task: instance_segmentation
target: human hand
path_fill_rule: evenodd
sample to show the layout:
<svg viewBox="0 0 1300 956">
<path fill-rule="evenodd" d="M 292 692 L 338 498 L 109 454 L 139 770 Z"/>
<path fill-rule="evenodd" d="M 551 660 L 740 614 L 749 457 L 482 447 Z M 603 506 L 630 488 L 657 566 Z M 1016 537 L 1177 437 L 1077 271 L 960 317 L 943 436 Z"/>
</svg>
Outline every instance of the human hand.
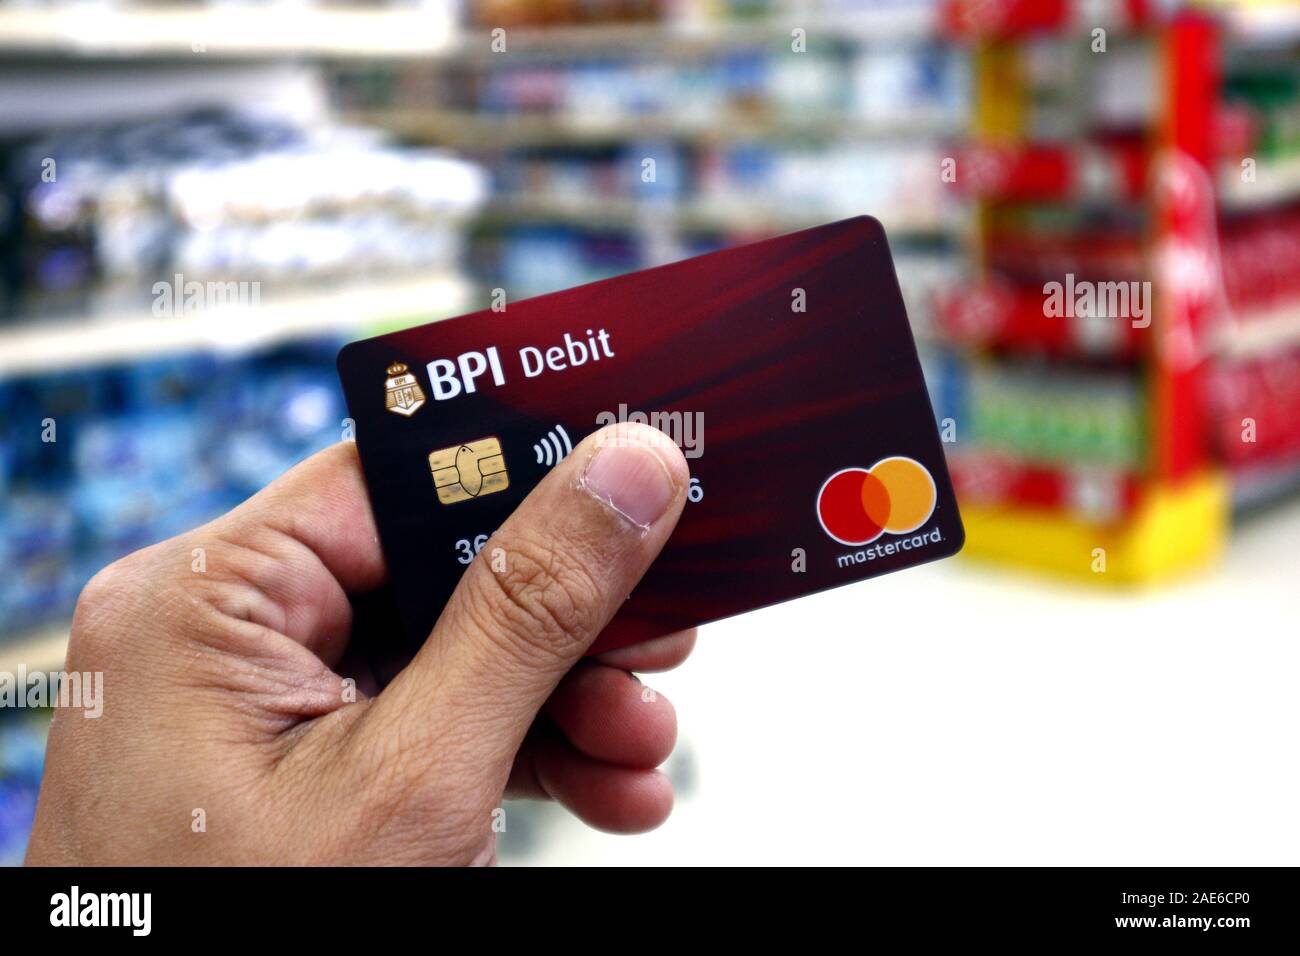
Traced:
<svg viewBox="0 0 1300 956">
<path fill-rule="evenodd" d="M 103 570 L 85 588 L 75 612 L 66 670 L 103 673 L 103 714 L 94 720 L 70 710 L 55 711 L 28 864 L 454 864 L 493 861 L 502 796 L 552 797 L 593 826 L 630 833 L 659 825 L 671 811 L 672 785 L 656 768 L 670 753 L 677 733 L 674 710 L 661 695 L 647 694 L 629 671 L 675 667 L 695 643 L 690 631 L 585 659 L 586 651 L 662 548 L 681 514 L 689 472 L 681 452 L 660 432 L 642 425 L 616 425 L 591 435 L 531 493 L 472 563 L 416 658 L 376 696 L 347 692 L 345 651 L 367 637 L 349 599 L 382 586 L 387 576 L 355 449 L 346 442 L 311 457 L 235 510 L 202 527 L 129 556 Z M 487 555 L 504 548 L 507 571 L 493 572 Z"/>
</svg>

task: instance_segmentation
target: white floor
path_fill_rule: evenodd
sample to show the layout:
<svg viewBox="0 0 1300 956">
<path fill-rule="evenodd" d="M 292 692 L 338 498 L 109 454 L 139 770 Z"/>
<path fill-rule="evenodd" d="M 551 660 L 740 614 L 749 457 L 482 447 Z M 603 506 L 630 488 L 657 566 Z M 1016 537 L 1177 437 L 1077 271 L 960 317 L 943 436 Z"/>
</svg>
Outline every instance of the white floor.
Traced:
<svg viewBox="0 0 1300 956">
<path fill-rule="evenodd" d="M 1226 561 L 1213 571 L 1168 589 L 1132 595 L 1044 582 L 960 560 L 918 568 L 704 628 L 694 657 L 679 671 L 646 679 L 677 707 L 682 736 L 669 769 L 685 790 L 669 823 L 647 836 L 618 837 L 592 832 L 555 809 L 511 808 L 502 863 L 601 864 L 724 863 L 1250 865 L 1300 862 L 1300 508 L 1294 505 L 1236 530 Z"/>
</svg>

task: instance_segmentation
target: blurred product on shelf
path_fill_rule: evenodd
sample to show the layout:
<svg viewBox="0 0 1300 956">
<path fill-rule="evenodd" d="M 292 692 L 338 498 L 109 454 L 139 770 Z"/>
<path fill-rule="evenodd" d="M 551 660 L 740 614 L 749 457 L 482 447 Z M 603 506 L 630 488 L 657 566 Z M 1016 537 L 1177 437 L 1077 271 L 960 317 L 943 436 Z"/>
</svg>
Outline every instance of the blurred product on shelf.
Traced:
<svg viewBox="0 0 1300 956">
<path fill-rule="evenodd" d="M 1142 244 L 1146 218 L 1134 210 L 1100 211 L 1036 206 L 994 218 L 989 227 L 989 268 L 1008 281 L 1036 287 L 1041 301 L 1041 286 L 1071 273 L 1079 280 L 1126 281 L 1150 279 Z"/>
<path fill-rule="evenodd" d="M 1235 467 L 1267 462 L 1300 464 L 1300 347 L 1259 357 L 1221 363 L 1216 367 L 1212 382 L 1212 410 L 1214 415 L 1216 448 L 1224 460 Z"/>
<path fill-rule="evenodd" d="M 742 145 L 703 154 L 698 196 L 705 207 L 742 209 L 759 194 L 774 207 L 792 210 L 811 221 L 844 218 L 868 210 L 887 225 L 893 224 L 895 231 L 942 231 L 948 194 L 935 170 L 941 167 L 942 151 L 936 146 L 877 143 L 867 150 L 858 145 L 838 144 L 819 148 Z"/>
<path fill-rule="evenodd" d="M 866 151 L 854 145 L 817 146 L 752 142 L 689 150 L 671 142 L 633 142 L 619 147 L 578 151 L 526 149 L 486 162 L 493 174 L 493 201 L 488 212 L 526 214 L 529 210 L 598 223 L 619 216 L 634 226 L 637 211 L 673 216 L 682 228 L 744 229 L 748 222 L 780 231 L 851 216 L 868 209 L 899 231 L 943 233 L 948 212 L 947 195 L 934 173 L 942 157 L 937 147 L 881 143 Z M 646 158 L 654 160 L 652 180 L 643 175 Z"/>
<path fill-rule="evenodd" d="M 609 277 L 638 269 L 646 256 L 638 239 L 621 232 L 605 232 L 555 225 L 514 228 L 492 240 L 478 245 L 471 263 L 476 272 L 494 275 L 518 297 L 527 297 Z"/>
<path fill-rule="evenodd" d="M 1236 64 L 1224 81 L 1224 111 L 1240 115 L 1248 133 L 1247 151 L 1259 159 L 1274 160 L 1294 157 L 1300 153 L 1300 79 L 1294 61 L 1270 62 L 1270 58 Z"/>
<path fill-rule="evenodd" d="M 965 502 L 983 505 L 1065 509 L 1096 521 L 1115 521 L 1127 514 L 1136 501 L 1136 477 L 1144 466 L 1147 446 L 1145 401 L 1137 380 L 1124 369 L 1065 367 L 1041 358 L 976 358 L 933 344 L 924 354 L 927 380 L 941 431 L 948 431 L 950 468 L 959 494 Z"/>
<path fill-rule="evenodd" d="M 644 21 L 660 19 L 670 0 L 469 0 L 466 5 L 467 21 L 487 27 L 540 26 L 556 24 L 583 24 Z"/>
<path fill-rule="evenodd" d="M 941 4 L 936 0 L 463 0 L 466 23 L 486 27 L 589 27 L 599 25 L 638 24 L 652 22 L 671 27 L 703 27 L 728 24 L 763 23 L 776 16 L 797 12 L 810 21 L 840 20 L 847 26 L 857 19 L 880 25 L 903 23 L 914 28 L 935 26 Z"/>
<path fill-rule="evenodd" d="M 1144 198 L 1149 184 L 1150 147 L 1143 137 L 1126 134 L 1106 135 L 1096 134 L 1081 142 L 979 143 L 966 146 L 957 154 L 958 167 L 966 171 L 957 181 L 960 190 L 972 197 L 1007 202 L 1068 202 L 1087 203 L 1132 201 Z"/>
<path fill-rule="evenodd" d="M 955 487 L 961 499 L 973 508 L 982 509 L 981 519 L 992 513 L 1017 521 L 1022 530 L 1033 529 L 1035 516 L 1040 524 L 1050 529 L 1053 522 L 1044 520 L 1044 516 L 1060 517 L 1077 526 L 1089 526 L 1106 531 L 1122 530 L 1125 522 L 1133 518 L 1144 497 L 1141 476 L 1125 469 L 1073 462 L 1066 466 L 1034 463 L 1014 454 L 976 448 L 956 452 L 948 458 Z M 1021 542 L 1026 561 L 1044 551 L 1051 552 L 1055 544 L 1048 529 L 1042 537 L 1032 537 Z M 1050 554 L 1049 560 L 1065 563 L 1091 551 L 1086 547 L 1082 553 L 1066 551 Z"/>
<path fill-rule="evenodd" d="M 1228 220 L 1221 229 L 1220 250 L 1224 288 L 1229 306 L 1229 329 L 1224 345 L 1231 350 L 1234 338 L 1250 336 L 1250 326 L 1280 308 L 1300 308 L 1300 204 L 1291 207 L 1255 213 Z"/>
<path fill-rule="evenodd" d="M 169 360 L 70 372 L 0 382 L 0 487 L 5 499 L 0 514 L 0 563 L 7 571 L 0 583 L 0 637 L 67 620 L 80 588 L 98 569 L 126 553 L 197 526 L 239 503 L 303 457 L 341 438 L 345 411 L 332 365 L 342 338 L 296 344 L 254 357 L 224 358 L 201 354 Z M 39 409 L 49 424 L 33 429 L 30 409 Z"/>
<path fill-rule="evenodd" d="M 1227 212 L 1262 209 L 1300 196 L 1300 76 L 1295 65 L 1296 50 L 1286 47 L 1249 58 L 1234 58 L 1224 82 L 1224 100 L 1217 130 L 1222 149 L 1217 169 L 1219 187 Z"/>
<path fill-rule="evenodd" d="M 1217 340 L 1218 351 L 1210 383 L 1210 410 L 1215 451 L 1228 464 L 1240 487 L 1233 490 L 1239 506 L 1251 506 L 1270 495 L 1300 487 L 1300 204 L 1273 210 L 1263 209 L 1232 217 L 1222 228 L 1220 250 L 1227 312 Z"/>
<path fill-rule="evenodd" d="M 653 59 L 581 59 L 567 62 L 523 61 L 474 73 L 464 87 L 461 108 L 479 111 L 482 115 L 543 114 L 571 123 L 575 129 L 599 130 L 602 124 L 663 120 L 683 131 L 725 130 L 728 122 L 759 118 L 805 124 L 810 120 L 839 121 L 850 132 L 854 124 L 896 124 L 904 121 L 913 126 L 955 127 L 962 119 L 965 74 L 959 50 L 927 43 L 883 51 L 845 48 L 840 40 L 819 37 L 808 53 L 792 58 L 786 50 L 730 49 L 674 65 Z"/>
<path fill-rule="evenodd" d="M 599 216 L 599 206 L 606 202 L 642 201 L 651 204 L 671 204 L 680 199 L 687 188 L 684 165 L 687 157 L 673 143 L 643 143 L 577 152 L 551 149 L 528 149 L 510 153 L 491 164 L 493 201 L 498 208 L 507 202 L 544 204 L 560 210 L 566 203 Z M 656 162 L 653 182 L 642 181 L 640 159 L 651 155 Z"/>
<path fill-rule="evenodd" d="M 18 148 L 7 163 L 11 214 L 5 242 L 13 257 L 7 276 L 10 312 L 24 314 L 146 303 L 158 294 L 153 282 L 182 274 L 186 280 L 290 283 L 432 269 L 454 265 L 459 257 L 459 219 L 482 201 L 487 184 L 476 166 L 432 150 L 389 147 L 377 131 L 350 128 L 302 129 L 280 120 L 223 112 L 203 112 L 152 121 L 60 132 Z"/>
<path fill-rule="evenodd" d="M 1139 384 L 1124 372 L 1089 372 L 1055 368 L 1046 365 L 1003 362 L 995 367 L 983 363 L 973 367 L 966 400 L 971 443 L 975 446 L 1014 455 L 1027 462 L 1041 464 L 1060 462 L 1137 469 L 1143 465 L 1144 416 Z"/>
<path fill-rule="evenodd" d="M 1106 69 L 1095 69 L 1089 61 L 1098 55 L 1086 42 L 1062 43 L 1058 36 L 1026 37 L 1022 43 L 1021 67 L 1026 85 L 1024 125 L 1035 141 L 1075 140 L 1092 135 L 1107 136 L 1124 133 L 1149 124 L 1158 111 L 1155 63 L 1150 53 L 1149 37 L 1117 31 L 1105 48 Z"/>
</svg>

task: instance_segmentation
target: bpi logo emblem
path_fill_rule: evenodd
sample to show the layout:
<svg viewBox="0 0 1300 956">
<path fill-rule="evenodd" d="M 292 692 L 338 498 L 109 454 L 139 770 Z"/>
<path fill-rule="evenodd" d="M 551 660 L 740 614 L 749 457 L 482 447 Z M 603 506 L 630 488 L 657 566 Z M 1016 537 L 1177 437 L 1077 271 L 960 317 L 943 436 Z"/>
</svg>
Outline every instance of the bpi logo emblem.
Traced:
<svg viewBox="0 0 1300 956">
<path fill-rule="evenodd" d="M 856 547 L 871 543 L 886 532 L 897 535 L 908 534 L 922 527 L 931 517 L 937 501 L 936 487 L 928 469 L 909 457 L 895 456 L 883 459 L 868 469 L 854 467 L 842 469 L 829 477 L 818 492 L 817 513 L 822 528 L 831 538 L 844 545 Z"/>
<path fill-rule="evenodd" d="M 387 377 L 385 385 L 385 405 L 388 410 L 406 417 L 411 416 L 425 404 L 425 396 L 420 386 L 405 364 L 400 362 L 395 362 L 386 369 Z"/>
</svg>

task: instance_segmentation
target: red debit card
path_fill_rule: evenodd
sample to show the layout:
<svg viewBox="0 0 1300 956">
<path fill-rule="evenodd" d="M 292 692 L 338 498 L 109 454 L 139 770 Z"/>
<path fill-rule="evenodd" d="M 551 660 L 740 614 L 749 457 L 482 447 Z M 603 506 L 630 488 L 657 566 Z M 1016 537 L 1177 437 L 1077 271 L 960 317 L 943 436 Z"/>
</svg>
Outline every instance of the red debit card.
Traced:
<svg viewBox="0 0 1300 956">
<path fill-rule="evenodd" d="M 954 554 L 965 537 L 883 228 L 872 218 L 860 217 L 515 303 L 350 344 L 341 351 L 338 364 L 408 649 L 423 642 L 466 567 L 537 482 L 587 434 L 612 421 L 637 420 L 656 425 L 683 448 L 693 479 L 682 517 L 661 555 L 592 649 L 609 649 Z"/>
</svg>

